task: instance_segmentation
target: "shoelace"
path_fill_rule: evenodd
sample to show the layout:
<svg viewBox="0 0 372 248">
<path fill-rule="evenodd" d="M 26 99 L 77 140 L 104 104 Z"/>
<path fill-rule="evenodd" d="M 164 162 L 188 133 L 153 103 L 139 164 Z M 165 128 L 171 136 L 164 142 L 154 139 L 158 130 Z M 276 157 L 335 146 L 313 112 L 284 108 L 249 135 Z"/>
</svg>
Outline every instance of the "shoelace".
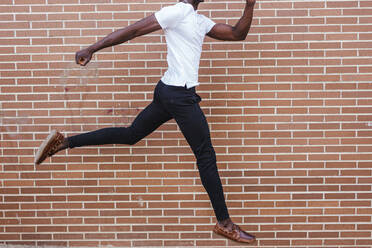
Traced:
<svg viewBox="0 0 372 248">
<path fill-rule="evenodd" d="M 240 227 L 237 225 L 233 223 L 232 224 L 231 229 L 232 230 L 228 229 L 228 225 L 225 225 L 222 227 L 227 228 L 228 231 L 231 232 L 236 231 L 234 230 L 240 231 Z"/>
<path fill-rule="evenodd" d="M 240 227 L 237 225 L 233 223 L 232 230 L 235 230 L 240 231 Z"/>
<path fill-rule="evenodd" d="M 56 142 L 53 146 L 48 153 L 48 155 L 49 157 L 55 154 L 56 151 L 58 147 L 62 142 L 59 138 L 58 140 L 59 137 L 57 137 L 57 141 Z"/>
</svg>

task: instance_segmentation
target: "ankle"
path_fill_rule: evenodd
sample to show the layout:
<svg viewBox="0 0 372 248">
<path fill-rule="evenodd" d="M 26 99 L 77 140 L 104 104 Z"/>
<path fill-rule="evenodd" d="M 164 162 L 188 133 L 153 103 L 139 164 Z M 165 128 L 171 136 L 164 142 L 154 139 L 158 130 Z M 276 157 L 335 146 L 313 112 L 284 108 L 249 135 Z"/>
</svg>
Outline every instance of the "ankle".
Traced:
<svg viewBox="0 0 372 248">
<path fill-rule="evenodd" d="M 233 223 L 231 219 L 229 218 L 225 219 L 221 221 L 218 221 L 219 224 L 223 226 L 227 226 L 229 223 Z"/>
<path fill-rule="evenodd" d="M 64 141 L 62 142 L 63 146 L 63 149 L 65 149 L 69 148 L 69 145 L 68 138 L 64 138 Z"/>
</svg>

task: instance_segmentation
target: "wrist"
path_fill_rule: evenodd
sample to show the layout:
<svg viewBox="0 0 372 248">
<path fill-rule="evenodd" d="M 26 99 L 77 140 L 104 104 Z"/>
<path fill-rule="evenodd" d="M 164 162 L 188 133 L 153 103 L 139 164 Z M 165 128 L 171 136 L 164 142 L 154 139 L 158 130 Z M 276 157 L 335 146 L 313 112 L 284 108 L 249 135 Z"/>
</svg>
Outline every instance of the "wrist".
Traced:
<svg viewBox="0 0 372 248">
<path fill-rule="evenodd" d="M 95 53 L 97 50 L 94 46 L 95 45 L 92 45 L 86 48 L 86 50 L 91 54 Z"/>
</svg>

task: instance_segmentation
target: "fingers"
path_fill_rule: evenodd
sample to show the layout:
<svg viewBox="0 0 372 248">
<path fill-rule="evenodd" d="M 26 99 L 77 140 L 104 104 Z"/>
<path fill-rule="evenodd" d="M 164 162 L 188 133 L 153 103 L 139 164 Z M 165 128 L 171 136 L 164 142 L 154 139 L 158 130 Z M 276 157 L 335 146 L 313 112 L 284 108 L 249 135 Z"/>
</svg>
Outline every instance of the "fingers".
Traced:
<svg viewBox="0 0 372 248">
<path fill-rule="evenodd" d="M 80 64 L 78 65 L 84 66 L 90 61 L 91 57 L 91 55 L 84 52 L 84 50 L 78 52 L 76 52 L 75 59 L 76 64 Z"/>
<path fill-rule="evenodd" d="M 78 55 L 76 55 L 75 62 L 76 60 L 76 64 L 78 64 L 82 66 L 85 66 L 89 61 L 89 59 L 83 57 Z"/>
<path fill-rule="evenodd" d="M 89 60 L 82 57 L 80 57 L 78 61 L 78 64 L 82 65 L 80 66 L 85 66 L 89 61 Z"/>
<path fill-rule="evenodd" d="M 81 66 L 85 66 L 87 63 L 87 61 L 83 59 L 81 59 L 76 63 Z"/>
<path fill-rule="evenodd" d="M 76 52 L 75 55 L 75 60 L 76 64 L 80 64 L 79 63 L 78 60 L 79 62 L 78 56 L 78 52 Z"/>
</svg>

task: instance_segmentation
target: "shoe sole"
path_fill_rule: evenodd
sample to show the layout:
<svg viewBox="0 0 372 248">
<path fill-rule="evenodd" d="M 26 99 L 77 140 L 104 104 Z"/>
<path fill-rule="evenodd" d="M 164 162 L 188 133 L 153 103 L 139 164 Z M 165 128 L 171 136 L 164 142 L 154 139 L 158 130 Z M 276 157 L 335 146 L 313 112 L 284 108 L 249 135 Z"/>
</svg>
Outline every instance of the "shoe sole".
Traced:
<svg viewBox="0 0 372 248">
<path fill-rule="evenodd" d="M 37 165 L 41 164 L 48 156 L 48 150 L 52 147 L 54 147 L 59 140 L 57 138 L 59 134 L 56 130 L 52 130 L 50 134 L 48 136 L 43 142 L 40 146 L 35 156 L 35 158 L 34 163 Z"/>
</svg>

